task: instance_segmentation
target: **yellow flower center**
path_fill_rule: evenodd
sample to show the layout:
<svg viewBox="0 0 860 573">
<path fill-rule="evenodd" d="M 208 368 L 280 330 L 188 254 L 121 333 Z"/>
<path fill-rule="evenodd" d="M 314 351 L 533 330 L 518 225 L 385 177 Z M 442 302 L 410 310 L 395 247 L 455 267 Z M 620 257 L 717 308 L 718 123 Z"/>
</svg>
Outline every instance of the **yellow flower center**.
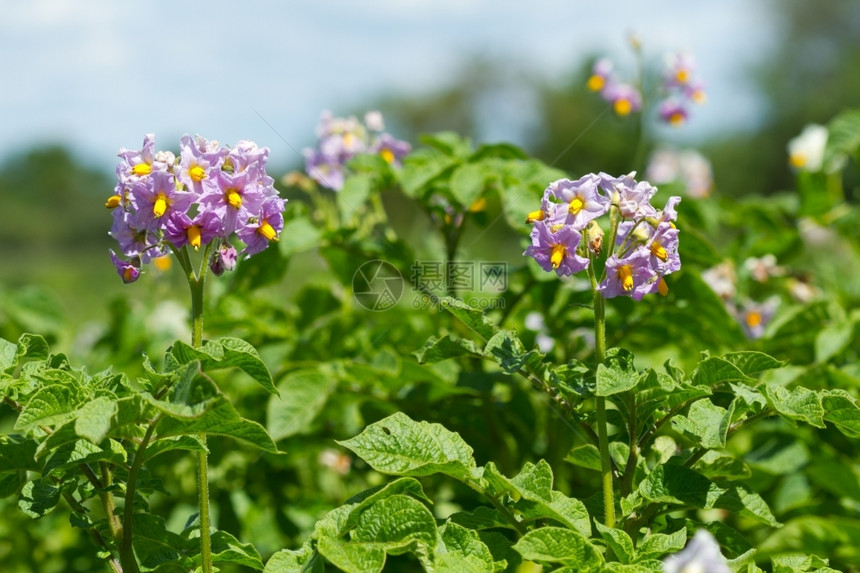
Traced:
<svg viewBox="0 0 860 573">
<path fill-rule="evenodd" d="M 269 241 L 276 241 L 278 240 L 276 232 L 272 226 L 264 219 L 258 228 L 257 232 Z"/>
<path fill-rule="evenodd" d="M 117 194 L 110 196 L 106 202 L 105 207 L 109 209 L 113 209 L 117 207 L 121 204 L 121 196 Z"/>
<path fill-rule="evenodd" d="M 762 316 L 759 312 L 755 311 L 750 311 L 746 314 L 745 319 L 746 323 L 749 327 L 754 328 L 762 324 L 763 320 Z"/>
<path fill-rule="evenodd" d="M 625 116 L 631 113 L 632 109 L 632 105 L 630 101 L 626 99 L 622 98 L 615 101 L 614 106 L 614 110 L 617 114 L 621 116 Z"/>
<path fill-rule="evenodd" d="M 242 197 L 236 188 L 229 188 L 225 193 L 225 199 L 228 204 L 232 207 L 238 210 L 242 204 Z"/>
<path fill-rule="evenodd" d="M 170 203 L 169 199 L 163 192 L 159 192 L 156 197 L 153 208 L 153 213 L 156 218 L 162 217 Z"/>
<path fill-rule="evenodd" d="M 557 244 L 552 247 L 551 260 L 552 265 L 553 269 L 557 269 L 568 252 L 565 246 L 561 244 Z"/>
<path fill-rule="evenodd" d="M 697 90 L 693 92 L 692 97 L 693 101 L 699 104 L 705 103 L 707 99 L 706 93 L 702 90 Z"/>
<path fill-rule="evenodd" d="M 668 261 L 667 260 L 668 256 L 666 249 L 661 245 L 659 241 L 656 240 L 651 243 L 650 250 L 652 255 L 664 262 Z"/>
<path fill-rule="evenodd" d="M 355 137 L 352 133 L 346 133 L 343 137 L 343 142 L 344 146 L 348 148 L 352 146 L 354 141 Z"/>
<path fill-rule="evenodd" d="M 484 197 L 480 197 L 470 206 L 469 211 L 473 213 L 478 212 L 485 210 L 487 203 L 486 199 Z"/>
<path fill-rule="evenodd" d="M 660 277 L 658 284 L 658 292 L 663 296 L 667 296 L 669 291 L 668 286 L 664 278 Z"/>
<path fill-rule="evenodd" d="M 166 271 L 170 269 L 172 265 L 172 260 L 170 256 L 162 256 L 151 259 L 156 268 L 160 271 Z"/>
<path fill-rule="evenodd" d="M 587 82 L 587 88 L 592 91 L 596 92 L 601 90 L 605 85 L 605 80 L 602 76 L 595 74 L 590 77 Z"/>
<path fill-rule="evenodd" d="M 790 154 L 789 159 L 790 163 L 793 167 L 800 168 L 806 165 L 807 160 L 805 154 L 797 152 Z"/>
<path fill-rule="evenodd" d="M 683 114 L 676 112 L 671 115 L 669 119 L 670 124 L 674 126 L 678 126 L 683 124 L 685 119 Z"/>
<path fill-rule="evenodd" d="M 526 219 L 526 223 L 532 223 L 536 221 L 540 221 L 544 220 L 546 216 L 546 212 L 542 210 L 538 210 L 531 212 L 527 215 Z"/>
<path fill-rule="evenodd" d="M 387 149 L 383 149 L 380 151 L 380 155 L 386 162 L 391 163 L 393 162 L 395 158 L 394 154 L 391 150 Z"/>
<path fill-rule="evenodd" d="M 151 165 L 146 163 L 142 163 L 133 166 L 131 170 L 133 174 L 138 176 L 142 176 L 150 174 L 152 169 Z"/>
<path fill-rule="evenodd" d="M 134 267 L 130 266 L 126 266 L 123 271 L 123 280 L 126 284 L 133 280 L 135 271 Z"/>
<path fill-rule="evenodd" d="M 206 177 L 205 169 L 199 165 L 195 165 L 189 169 L 189 177 L 195 181 L 200 182 Z"/>
<path fill-rule="evenodd" d="M 631 267 L 628 265 L 621 265 L 617 271 L 617 275 L 621 283 L 623 289 L 628 292 L 633 289 L 634 284 Z"/>
<path fill-rule="evenodd" d="M 569 206 L 569 213 L 573 215 L 577 214 L 581 211 L 585 204 L 584 200 L 580 196 L 576 196 L 570 201 Z"/>
<path fill-rule="evenodd" d="M 679 69 L 676 73 L 675 77 L 679 84 L 686 84 L 689 79 L 689 72 L 685 69 Z"/>
<path fill-rule="evenodd" d="M 195 250 L 198 250 L 202 243 L 201 230 L 199 226 L 195 225 L 191 225 L 186 231 L 189 242 Z"/>
</svg>

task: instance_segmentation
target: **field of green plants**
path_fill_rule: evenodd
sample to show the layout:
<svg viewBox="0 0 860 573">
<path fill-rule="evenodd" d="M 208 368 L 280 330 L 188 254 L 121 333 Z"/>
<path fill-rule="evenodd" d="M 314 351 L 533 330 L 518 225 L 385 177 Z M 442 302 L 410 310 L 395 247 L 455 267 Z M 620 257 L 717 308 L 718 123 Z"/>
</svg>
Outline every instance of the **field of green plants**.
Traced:
<svg viewBox="0 0 860 573">
<path fill-rule="evenodd" d="M 425 133 L 409 141 L 376 110 L 347 117 L 322 113 L 315 146 L 303 151 L 303 169 L 277 173 L 266 141 L 220 143 L 193 134 L 174 142 L 141 133 L 141 146 L 119 151 L 116 176 L 86 210 L 98 213 L 111 250 L 93 244 L 104 264 L 85 287 L 101 318 L 84 333 L 45 290 L 15 284 L 0 291 L 0 567 L 5 572 L 435 572 L 439 573 L 859 571 L 860 559 L 860 218 L 856 188 L 860 155 L 860 109 L 847 108 L 782 140 L 767 141 L 781 155 L 789 187 L 720 195 L 720 174 L 699 150 L 663 145 L 652 126 L 691 122 L 707 94 L 690 55 L 676 53 L 648 77 L 625 77 L 609 59 L 596 58 L 584 78 L 589 103 L 619 136 L 626 166 L 612 173 L 600 159 L 576 172 L 505 142 L 479 143 L 452 131 Z"/>
</svg>

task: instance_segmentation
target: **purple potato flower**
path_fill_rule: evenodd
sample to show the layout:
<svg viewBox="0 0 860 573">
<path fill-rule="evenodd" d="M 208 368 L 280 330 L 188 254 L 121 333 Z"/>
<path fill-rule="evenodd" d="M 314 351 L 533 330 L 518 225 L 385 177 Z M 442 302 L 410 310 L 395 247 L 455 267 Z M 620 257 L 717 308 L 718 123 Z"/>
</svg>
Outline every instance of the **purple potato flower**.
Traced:
<svg viewBox="0 0 860 573">
<path fill-rule="evenodd" d="M 139 277 L 140 271 L 140 258 L 136 257 L 131 261 L 126 261 L 118 257 L 113 250 L 109 250 L 110 258 L 116 269 L 119 276 L 126 285 L 136 281 Z"/>
<path fill-rule="evenodd" d="M 643 102 L 641 94 L 638 89 L 631 85 L 622 83 L 614 83 L 607 86 L 600 94 L 613 105 L 613 109 L 618 116 L 625 116 L 640 111 L 642 108 Z"/>
<path fill-rule="evenodd" d="M 203 210 L 193 220 L 185 213 L 174 212 L 168 219 L 165 226 L 165 239 L 178 249 L 189 243 L 195 250 L 210 243 L 214 238 L 221 235 L 222 223 L 218 216 L 212 210 Z"/>
<path fill-rule="evenodd" d="M 400 167 L 402 158 L 411 152 L 411 145 L 407 142 L 399 140 L 386 133 L 382 133 L 370 148 L 370 152 L 379 155 L 389 163 L 396 167 Z"/>
<path fill-rule="evenodd" d="M 600 186 L 606 193 L 612 203 L 617 205 L 622 216 L 628 219 L 636 219 L 649 216 L 657 216 L 657 211 L 650 204 L 650 200 L 658 191 L 646 181 L 638 182 L 634 179 L 635 171 L 627 175 L 619 177 L 613 177 L 603 173 L 599 174 Z"/>
<path fill-rule="evenodd" d="M 275 197 L 270 197 L 263 202 L 258 216 L 249 218 L 244 226 L 238 230 L 236 234 L 246 245 L 241 254 L 247 257 L 260 252 L 267 248 L 270 241 L 278 241 L 278 234 L 283 228 L 283 214 L 284 204 L 282 199 Z"/>
<path fill-rule="evenodd" d="M 653 292 L 655 283 L 658 279 L 650 263 L 651 253 L 645 246 L 639 246 L 622 258 L 615 253 L 606 261 L 605 270 L 606 278 L 598 285 L 597 290 L 606 298 L 613 298 L 619 296 L 630 296 L 635 300 L 640 300 L 646 294 Z"/>
<path fill-rule="evenodd" d="M 588 174 L 575 181 L 564 179 L 557 180 L 549 185 L 546 190 L 544 196 L 546 200 L 542 205 L 546 206 L 551 197 L 561 202 L 545 209 L 549 221 L 553 224 L 560 224 L 571 225 L 578 231 L 584 229 L 590 221 L 608 212 L 610 203 L 606 197 L 599 193 L 598 185 L 600 181 L 599 177 L 593 174 Z"/>
<path fill-rule="evenodd" d="M 229 243 L 224 242 L 213 256 L 210 262 L 210 269 L 216 276 L 220 276 L 226 271 L 233 271 L 237 263 L 238 255 L 236 248 Z"/>
<path fill-rule="evenodd" d="M 138 225 L 154 232 L 163 227 L 166 217 L 175 212 L 183 213 L 187 211 L 195 197 L 192 193 L 177 190 L 174 177 L 171 173 L 164 171 L 155 171 L 145 180 L 137 181 L 131 185 L 130 192 L 131 203 L 136 211 Z"/>
<path fill-rule="evenodd" d="M 687 119 L 689 114 L 683 103 L 673 98 L 670 98 L 663 101 L 659 108 L 659 117 L 665 122 L 675 126 L 681 126 Z"/>
<path fill-rule="evenodd" d="M 532 245 L 527 248 L 524 255 L 533 257 L 546 272 L 555 270 L 559 277 L 569 275 L 585 269 L 589 263 L 588 259 L 577 254 L 582 237 L 581 233 L 569 225 L 559 225 L 559 229 L 555 233 L 547 221 L 539 221 L 534 224 L 531 235 Z"/>
</svg>

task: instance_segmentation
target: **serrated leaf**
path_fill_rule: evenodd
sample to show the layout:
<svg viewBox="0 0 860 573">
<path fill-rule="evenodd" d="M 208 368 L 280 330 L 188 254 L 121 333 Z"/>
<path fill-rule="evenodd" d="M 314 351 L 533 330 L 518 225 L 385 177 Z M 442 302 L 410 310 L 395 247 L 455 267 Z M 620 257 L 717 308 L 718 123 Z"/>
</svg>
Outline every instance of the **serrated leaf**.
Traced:
<svg viewBox="0 0 860 573">
<path fill-rule="evenodd" d="M 633 542 L 628 534 L 624 531 L 620 529 L 611 528 L 599 522 L 595 522 L 596 527 L 601 536 L 621 563 L 626 564 L 631 562 L 636 554 Z"/>
<path fill-rule="evenodd" d="M 158 424 L 157 439 L 176 436 L 197 434 L 218 435 L 232 437 L 270 453 L 278 453 L 277 447 L 272 439 L 263 427 L 256 422 L 242 418 L 231 404 L 222 395 L 210 402 L 212 406 L 196 417 L 188 419 L 172 418 L 165 418 Z"/>
<path fill-rule="evenodd" d="M 804 387 L 797 387 L 792 390 L 769 382 L 763 388 L 765 397 L 772 408 L 786 418 L 803 421 L 818 428 L 826 427 L 823 420 L 824 412 L 821 396 L 817 393 Z"/>
<path fill-rule="evenodd" d="M 46 480 L 42 479 L 36 479 L 25 484 L 20 494 L 18 501 L 18 506 L 24 513 L 33 518 L 40 518 L 54 509 L 60 501 L 61 495 L 61 489 L 53 485 Z"/>
<path fill-rule="evenodd" d="M 105 438 L 109 431 L 111 426 L 111 422 L 118 410 L 116 400 L 101 396 L 88 402 L 78 410 L 75 420 L 75 430 L 78 435 L 89 440 L 94 444 L 98 444 Z"/>
<path fill-rule="evenodd" d="M 287 376 L 277 385 L 278 395 L 270 396 L 267 409 L 267 428 L 273 439 L 277 441 L 296 434 L 309 431 L 313 421 L 322 410 L 330 395 L 337 386 L 337 378 L 316 369 L 294 371 Z"/>
<path fill-rule="evenodd" d="M 691 378 L 694 385 L 711 387 L 726 382 L 750 382 L 754 380 L 746 375 L 743 371 L 730 361 L 723 358 L 715 357 L 708 357 L 699 363 L 693 373 Z"/>
<path fill-rule="evenodd" d="M 832 423 L 845 435 L 852 438 L 860 438 L 860 409 L 857 405 L 855 399 L 843 390 L 832 390 L 822 393 L 822 406 L 825 413 L 823 419 Z"/>
<path fill-rule="evenodd" d="M 637 549 L 637 561 L 648 559 L 660 558 L 670 553 L 678 552 L 682 550 L 686 544 L 687 540 L 687 531 L 685 527 L 671 534 L 665 534 L 659 533 L 650 535 L 642 541 Z"/>
<path fill-rule="evenodd" d="M 677 504 L 686 507 L 702 509 L 721 508 L 761 521 L 775 527 L 779 524 L 762 498 L 742 485 L 719 486 L 698 472 L 680 465 L 665 464 L 658 466 L 641 482 L 637 491 L 642 498 L 657 503 Z"/>
<path fill-rule="evenodd" d="M 33 430 L 37 426 L 44 426 L 59 425 L 74 418 L 76 410 L 87 401 L 88 397 L 78 380 L 68 373 L 60 370 L 51 370 L 43 372 L 40 377 L 45 385 L 34 394 L 19 415 L 14 429 L 26 432 Z"/>
<path fill-rule="evenodd" d="M 440 338 L 430 337 L 422 349 L 418 350 L 414 354 L 420 364 L 430 364 L 444 360 L 464 356 L 479 355 L 480 351 L 472 340 L 460 338 L 455 340 L 446 334 Z"/>
<path fill-rule="evenodd" d="M 708 449 L 725 447 L 727 434 L 732 419 L 734 408 L 734 401 L 728 410 L 715 405 L 710 400 L 704 399 L 695 402 L 691 405 L 687 416 L 678 415 L 671 419 L 672 426 L 675 430 L 689 438 L 703 447 Z"/>
<path fill-rule="evenodd" d="M 632 370 L 623 370 L 617 366 L 608 366 L 602 363 L 598 365 L 596 373 L 596 387 L 595 394 L 598 396 L 609 396 L 635 388 L 640 377 L 638 373 Z"/>
<path fill-rule="evenodd" d="M 574 565 L 586 570 L 596 567 L 603 563 L 602 557 L 589 540 L 574 530 L 555 527 L 542 527 L 528 532 L 513 545 L 514 549 L 520 553 L 524 559 L 533 561 Z"/>
<path fill-rule="evenodd" d="M 376 470 L 383 473 L 405 476 L 420 476 L 442 473 L 460 480 L 472 479 L 476 466 L 472 449 L 459 435 L 446 429 L 438 423 L 416 422 L 399 412 L 369 426 L 358 436 L 338 443 L 354 452 Z"/>
<path fill-rule="evenodd" d="M 242 370 L 270 393 L 277 394 L 271 375 L 267 367 L 260 358 L 256 349 L 250 344 L 239 338 L 226 337 L 213 341 L 208 341 L 200 348 L 194 348 L 180 341 L 175 342 L 169 353 L 179 365 L 184 365 L 199 359 L 202 371 L 235 367 Z"/>
<path fill-rule="evenodd" d="M 435 548 L 435 561 L 437 573 L 494 573 L 494 559 L 489 549 L 480 538 L 477 532 L 451 522 L 448 522 L 439 528 L 439 533 L 442 543 Z"/>
<path fill-rule="evenodd" d="M 782 367 L 787 363 L 779 360 L 765 353 L 756 351 L 742 351 L 724 354 L 722 358 L 735 366 L 745 375 L 751 375 L 763 371 Z"/>
</svg>

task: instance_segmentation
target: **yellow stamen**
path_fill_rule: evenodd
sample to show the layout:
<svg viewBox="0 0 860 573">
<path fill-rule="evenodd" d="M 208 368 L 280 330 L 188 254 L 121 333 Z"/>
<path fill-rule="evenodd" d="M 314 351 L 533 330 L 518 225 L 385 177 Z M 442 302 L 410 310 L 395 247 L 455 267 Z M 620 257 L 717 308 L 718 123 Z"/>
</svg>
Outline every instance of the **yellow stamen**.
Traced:
<svg viewBox="0 0 860 573">
<path fill-rule="evenodd" d="M 189 177 L 195 181 L 199 182 L 203 180 L 206 176 L 205 170 L 199 165 L 195 165 L 189 169 Z"/>
<path fill-rule="evenodd" d="M 577 196 L 572 199 L 569 204 L 569 213 L 573 215 L 577 214 L 581 211 L 585 204 L 581 197 Z"/>
<path fill-rule="evenodd" d="M 126 266 L 123 271 L 123 282 L 128 283 L 132 282 L 134 278 L 134 274 L 135 270 L 133 266 Z"/>
<path fill-rule="evenodd" d="M 380 151 L 380 155 L 386 162 L 391 163 L 393 162 L 395 158 L 394 154 L 391 150 L 387 149 L 383 149 Z"/>
<path fill-rule="evenodd" d="M 699 104 L 705 103 L 707 96 L 705 92 L 701 90 L 697 90 L 693 92 L 692 97 L 693 101 Z"/>
<path fill-rule="evenodd" d="M 469 211 L 473 213 L 482 211 L 486 208 L 487 202 L 484 197 L 480 197 L 470 206 Z"/>
<path fill-rule="evenodd" d="M 614 109 L 615 113 L 621 116 L 625 116 L 631 113 L 632 109 L 631 101 L 621 98 L 623 99 L 616 100 L 614 104 Z"/>
<path fill-rule="evenodd" d="M 666 249 L 660 244 L 660 242 L 655 240 L 651 243 L 650 250 L 653 255 L 662 261 L 666 263 L 668 256 Z"/>
<path fill-rule="evenodd" d="M 233 188 L 229 188 L 225 193 L 225 199 L 228 204 L 232 207 L 236 209 L 240 208 L 242 204 L 242 197 L 239 193 L 237 189 Z"/>
<path fill-rule="evenodd" d="M 551 260 L 552 265 L 553 269 L 557 269 L 568 252 L 565 246 L 561 244 L 557 244 L 552 247 Z"/>
<path fill-rule="evenodd" d="M 679 69 L 676 73 L 676 79 L 678 83 L 683 85 L 687 83 L 689 79 L 689 72 L 685 69 Z"/>
<path fill-rule="evenodd" d="M 172 258 L 169 256 L 162 256 L 151 259 L 156 268 L 160 271 L 166 271 L 170 269 L 172 265 Z"/>
<path fill-rule="evenodd" d="M 201 228 L 196 225 L 192 225 L 187 228 L 186 232 L 189 242 L 195 250 L 198 250 L 202 243 Z"/>
<path fill-rule="evenodd" d="M 797 152 L 790 154 L 789 159 L 790 163 L 793 167 L 800 168 L 806 165 L 807 160 L 805 154 Z"/>
<path fill-rule="evenodd" d="M 671 115 L 669 121 L 671 125 L 675 126 L 679 126 L 683 124 L 685 120 L 684 115 L 676 112 Z"/>
<path fill-rule="evenodd" d="M 658 292 L 663 296 L 667 296 L 669 291 L 668 286 L 664 278 L 660 277 L 658 284 Z"/>
<path fill-rule="evenodd" d="M 628 292 L 632 290 L 634 285 L 632 274 L 632 268 L 628 265 L 621 265 L 617 271 L 617 275 L 621 283 L 623 289 Z"/>
<path fill-rule="evenodd" d="M 268 223 L 265 219 L 260 225 L 256 231 L 269 241 L 277 241 L 278 239 L 276 232 L 272 226 Z"/>
<path fill-rule="evenodd" d="M 561 224 L 557 224 L 550 226 L 550 230 L 553 234 L 557 232 L 565 226 L 562 222 Z"/>
<path fill-rule="evenodd" d="M 122 199 L 120 195 L 116 194 L 109 197 L 104 206 L 109 209 L 113 209 L 117 207 L 121 204 Z"/>
<path fill-rule="evenodd" d="M 159 218 L 164 215 L 168 206 L 169 206 L 170 202 L 166 195 L 160 192 L 156 197 L 153 208 L 153 213 L 155 218 Z"/>
<path fill-rule="evenodd" d="M 745 319 L 746 323 L 749 327 L 754 328 L 762 324 L 763 320 L 762 316 L 759 312 L 755 311 L 750 311 L 746 314 Z"/>
<path fill-rule="evenodd" d="M 531 212 L 527 215 L 526 219 L 526 223 L 533 223 L 536 221 L 540 221 L 544 220 L 546 216 L 546 212 L 542 210 L 538 210 Z"/>
<path fill-rule="evenodd" d="M 601 90 L 605 85 L 605 78 L 599 75 L 594 74 L 590 77 L 587 82 L 587 88 L 592 91 L 596 92 Z"/>
<path fill-rule="evenodd" d="M 346 133 L 343 137 L 343 143 L 345 147 L 350 148 L 352 145 L 354 141 L 355 137 L 352 133 Z"/>
<path fill-rule="evenodd" d="M 133 166 L 131 170 L 133 174 L 138 176 L 142 176 L 150 174 L 152 169 L 151 165 L 146 163 L 142 163 Z"/>
</svg>

